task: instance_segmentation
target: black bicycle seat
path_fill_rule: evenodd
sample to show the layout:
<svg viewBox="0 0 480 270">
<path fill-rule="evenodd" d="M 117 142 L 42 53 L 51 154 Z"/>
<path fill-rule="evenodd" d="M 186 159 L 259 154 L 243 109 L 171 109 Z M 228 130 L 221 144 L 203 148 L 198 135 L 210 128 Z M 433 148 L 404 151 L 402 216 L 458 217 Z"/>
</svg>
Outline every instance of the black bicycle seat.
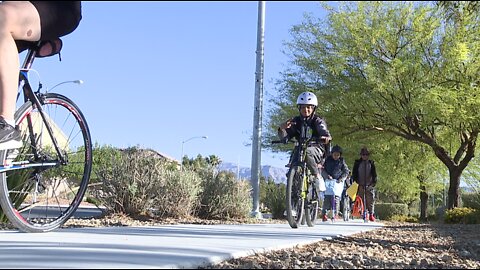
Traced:
<svg viewBox="0 0 480 270">
<path fill-rule="evenodd" d="M 40 42 L 25 41 L 21 40 L 17 40 L 16 43 L 18 50 L 19 54 L 25 50 L 29 49 L 36 50 L 36 57 L 40 57 L 38 58 L 52 56 L 56 54 L 59 54 L 62 48 L 63 44 L 62 40 L 60 38 L 56 38 L 58 39 L 40 41 Z"/>
</svg>

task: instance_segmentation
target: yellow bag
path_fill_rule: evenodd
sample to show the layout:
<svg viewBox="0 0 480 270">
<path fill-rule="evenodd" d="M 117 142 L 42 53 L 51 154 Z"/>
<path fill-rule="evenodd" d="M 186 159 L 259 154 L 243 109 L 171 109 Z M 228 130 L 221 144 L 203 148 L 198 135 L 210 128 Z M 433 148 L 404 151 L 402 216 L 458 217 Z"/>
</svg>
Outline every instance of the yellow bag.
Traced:
<svg viewBox="0 0 480 270">
<path fill-rule="evenodd" d="M 353 182 L 351 186 L 349 188 L 348 187 L 346 191 L 348 195 L 351 199 L 353 201 L 355 201 L 356 196 L 358 189 L 358 185 L 359 187 L 358 183 L 354 182 Z"/>
</svg>

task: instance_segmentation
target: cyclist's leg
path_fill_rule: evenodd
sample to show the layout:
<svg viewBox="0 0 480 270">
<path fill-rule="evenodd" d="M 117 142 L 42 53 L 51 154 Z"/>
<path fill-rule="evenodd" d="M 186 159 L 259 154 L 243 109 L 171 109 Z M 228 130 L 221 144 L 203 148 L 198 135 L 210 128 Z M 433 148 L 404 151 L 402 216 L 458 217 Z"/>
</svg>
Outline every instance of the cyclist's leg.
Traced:
<svg viewBox="0 0 480 270">
<path fill-rule="evenodd" d="M 322 209 L 322 220 L 325 221 L 328 219 L 327 216 L 328 209 L 329 210 L 330 210 L 332 206 L 332 200 L 331 195 L 325 195 L 324 197 Z"/>
<path fill-rule="evenodd" d="M 313 146 L 307 148 L 306 153 L 306 163 L 308 168 L 312 174 L 316 176 L 315 182 L 317 193 L 319 193 L 323 191 L 325 191 L 325 186 L 324 181 L 319 168 L 318 169 L 318 164 L 322 163 L 323 152 L 321 148 Z"/>
<path fill-rule="evenodd" d="M 369 186 L 366 190 L 365 193 L 366 191 L 365 195 L 367 199 L 367 203 L 366 205 L 368 212 L 370 216 L 374 216 L 374 211 L 375 195 L 374 188 Z M 372 217 L 369 218 L 373 219 Z"/>
<path fill-rule="evenodd" d="M 15 102 L 18 86 L 18 76 L 19 64 L 18 51 L 16 45 L 15 40 L 20 40 L 35 41 L 40 39 L 41 34 L 40 21 L 40 17 L 33 4 L 27 1 L 9 1 L 0 3 L 0 95 L 0 115 L 10 124 L 14 123 Z"/>
</svg>

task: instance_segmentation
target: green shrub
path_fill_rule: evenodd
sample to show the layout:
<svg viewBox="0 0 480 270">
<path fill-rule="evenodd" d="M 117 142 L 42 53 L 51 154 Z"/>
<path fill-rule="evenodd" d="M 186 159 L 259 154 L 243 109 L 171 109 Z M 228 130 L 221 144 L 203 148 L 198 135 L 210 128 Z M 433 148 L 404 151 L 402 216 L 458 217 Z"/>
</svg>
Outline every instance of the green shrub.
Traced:
<svg viewBox="0 0 480 270">
<path fill-rule="evenodd" d="M 375 207 L 375 213 L 378 218 L 384 220 L 390 220 L 390 218 L 396 215 L 406 215 L 408 212 L 408 207 L 406 204 L 402 203 L 376 203 L 374 207 Z"/>
<path fill-rule="evenodd" d="M 119 149 L 109 154 L 105 159 L 111 159 L 109 166 L 105 163 L 99 164 L 96 174 L 101 184 L 96 186 L 95 190 L 91 192 L 93 197 L 95 197 L 102 205 L 106 207 L 108 212 L 123 213 L 133 215 L 144 213 L 153 206 L 153 197 L 150 192 L 161 187 L 159 177 L 158 179 L 161 162 L 160 160 L 142 157 L 141 155 L 130 152 L 122 153 Z"/>
<path fill-rule="evenodd" d="M 223 219 L 242 219 L 248 217 L 252 208 L 252 199 L 250 195 L 251 184 L 247 181 L 239 181 L 232 172 L 222 171 L 215 176 L 203 180 L 203 191 L 201 195 L 201 204 L 198 214 L 200 218 Z"/>
<path fill-rule="evenodd" d="M 413 216 L 399 215 L 394 215 L 390 217 L 389 216 L 389 221 L 407 222 L 412 223 L 418 223 L 418 218 Z"/>
<path fill-rule="evenodd" d="M 200 177 L 195 172 L 189 171 L 181 171 L 162 168 L 160 171 L 160 175 L 162 186 L 158 189 L 153 191 L 155 196 L 154 203 L 156 209 L 158 209 L 156 213 L 161 217 L 167 217 L 182 218 L 192 216 L 199 204 L 199 195 L 202 189 Z"/>
<path fill-rule="evenodd" d="M 452 224 L 476 224 L 480 223 L 480 212 L 477 210 L 470 208 L 464 207 L 460 207 L 458 208 L 450 209 L 445 212 L 445 215 L 444 219 L 445 223 Z"/>
<path fill-rule="evenodd" d="M 463 207 L 476 209 L 479 210 L 480 210 L 480 193 L 465 193 L 461 195 L 461 196 L 463 204 Z"/>
<path fill-rule="evenodd" d="M 285 184 L 277 184 L 272 180 L 269 179 L 265 184 L 261 186 L 262 189 L 260 201 L 269 209 L 272 214 L 272 218 L 277 219 L 282 219 L 284 218 L 283 214 L 285 210 L 285 201 L 286 191 Z"/>
<path fill-rule="evenodd" d="M 104 154 L 104 161 L 98 163 L 97 175 L 99 184 L 95 185 L 90 192 L 90 196 L 97 200 L 102 205 L 110 212 L 123 213 L 130 215 L 146 214 L 152 209 L 158 209 L 159 205 L 162 206 L 159 202 L 167 204 L 166 200 L 183 203 L 182 207 L 189 208 L 193 208 L 192 203 L 185 203 L 185 198 L 192 200 L 197 194 L 196 184 L 186 187 L 177 181 L 180 177 L 170 174 L 167 168 L 171 165 L 157 156 L 149 150 L 144 150 L 136 148 L 130 148 L 125 150 L 110 150 Z M 168 196 L 161 196 L 158 192 L 164 189 L 168 189 L 172 185 L 176 185 L 180 187 L 179 191 Z M 162 214 L 168 214 L 174 211 L 162 209 Z M 185 189 L 191 192 L 196 195 L 185 195 Z M 177 209 L 180 214 L 191 211 L 191 209 L 181 211 Z M 184 195 L 182 198 L 174 197 L 179 194 Z M 191 183 L 190 178 L 186 177 L 186 181 Z"/>
</svg>

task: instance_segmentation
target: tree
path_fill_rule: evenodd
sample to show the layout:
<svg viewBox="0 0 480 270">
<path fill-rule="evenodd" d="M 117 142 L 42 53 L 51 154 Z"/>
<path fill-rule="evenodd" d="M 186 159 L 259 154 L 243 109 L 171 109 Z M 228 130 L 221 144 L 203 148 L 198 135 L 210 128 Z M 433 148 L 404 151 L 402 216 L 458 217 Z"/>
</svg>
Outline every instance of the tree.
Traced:
<svg viewBox="0 0 480 270">
<path fill-rule="evenodd" d="M 457 19 L 451 22 L 441 6 L 425 2 L 343 2 L 337 10 L 325 5 L 328 10 L 327 20 L 317 19 L 307 15 L 303 23 L 292 28 L 293 41 L 287 44 L 292 57 L 293 67 L 284 72 L 278 84 L 280 98 L 273 101 L 274 108 L 270 112 L 271 117 L 270 128 L 274 126 L 274 121 L 287 116 L 287 104 L 292 104 L 297 94 L 306 90 L 315 92 L 321 102 L 318 110 L 343 137 L 355 134 L 391 134 L 409 141 L 414 141 L 426 145 L 447 168 L 450 180 L 448 195 L 448 208 L 458 207 L 460 176 L 474 156 L 480 126 L 479 69 L 479 37 L 480 32 L 478 12 L 456 12 Z M 460 10 L 464 3 L 459 1 Z"/>
</svg>

